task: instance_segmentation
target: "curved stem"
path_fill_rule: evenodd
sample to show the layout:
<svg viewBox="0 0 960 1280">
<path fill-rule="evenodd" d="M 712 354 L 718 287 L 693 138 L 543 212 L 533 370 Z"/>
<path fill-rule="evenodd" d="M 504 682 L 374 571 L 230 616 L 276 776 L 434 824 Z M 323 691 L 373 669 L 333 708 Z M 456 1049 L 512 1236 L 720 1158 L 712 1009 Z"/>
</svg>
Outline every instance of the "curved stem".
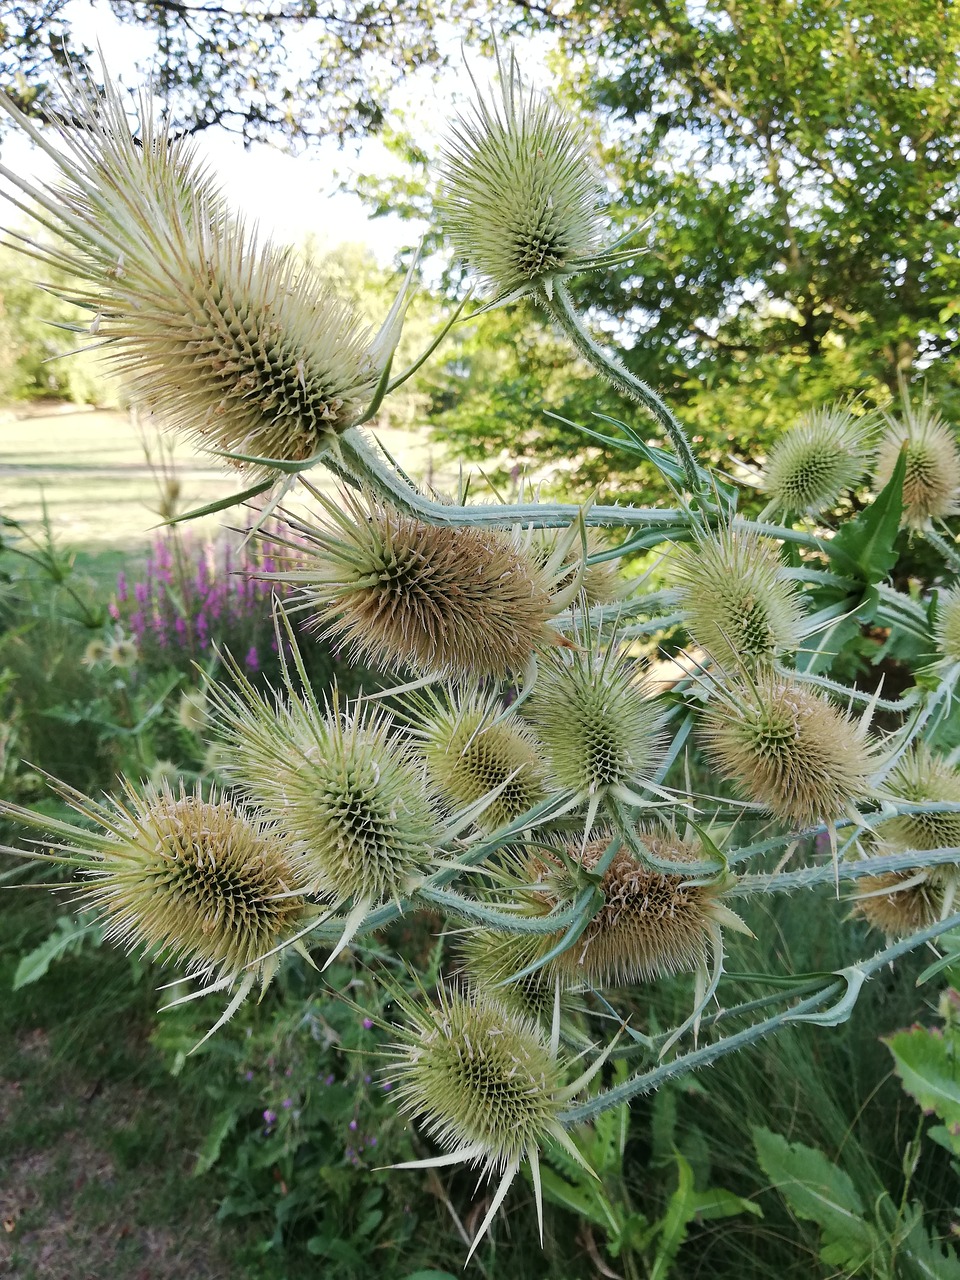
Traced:
<svg viewBox="0 0 960 1280">
<path fill-rule="evenodd" d="M 683 469 L 690 492 L 699 495 L 708 491 L 706 476 L 701 472 L 683 427 L 653 389 L 630 372 L 619 359 L 603 349 L 587 332 L 564 285 L 556 281 L 551 296 L 541 292 L 537 298 L 551 318 L 585 360 L 619 392 L 634 402 L 642 404 L 656 419 L 667 433 Z"/>
<path fill-rule="evenodd" d="M 551 934 L 569 926 L 582 910 L 580 905 L 573 903 L 562 910 L 539 916 L 531 916 L 497 910 L 479 901 L 467 898 L 453 891 L 425 887 L 417 892 L 417 897 L 446 911 L 477 920 L 482 923 L 508 932 L 527 934 Z"/>
</svg>

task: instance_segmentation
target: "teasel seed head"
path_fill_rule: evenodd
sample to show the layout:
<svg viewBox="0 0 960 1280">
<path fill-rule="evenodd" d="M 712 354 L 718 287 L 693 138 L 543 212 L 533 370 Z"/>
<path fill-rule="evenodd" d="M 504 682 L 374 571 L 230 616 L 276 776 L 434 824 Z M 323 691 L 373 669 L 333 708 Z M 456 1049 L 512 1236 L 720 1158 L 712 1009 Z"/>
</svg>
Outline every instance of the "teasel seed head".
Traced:
<svg viewBox="0 0 960 1280">
<path fill-rule="evenodd" d="M 879 875 L 862 877 L 858 882 L 858 890 L 853 899 L 853 912 L 863 918 L 872 926 L 891 938 L 907 936 L 932 925 L 941 918 L 943 890 L 936 880 L 921 870 L 888 871 Z"/>
<path fill-rule="evenodd" d="M 872 452 L 877 428 L 876 413 L 855 414 L 851 405 L 839 402 L 807 411 L 773 445 L 768 456 L 763 479 L 763 489 L 769 495 L 772 509 L 804 515 L 816 515 L 835 506 L 842 493 L 861 480 Z"/>
<path fill-rule="evenodd" d="M 956 585 L 940 593 L 937 608 L 935 631 L 938 648 L 945 659 L 949 662 L 960 662 L 960 585 Z"/>
<path fill-rule="evenodd" d="M 503 788 L 477 818 L 477 825 L 490 832 L 519 818 L 547 797 L 547 789 L 539 745 L 530 729 L 515 715 L 505 715 L 502 700 L 496 694 L 472 689 L 458 697 L 447 697 L 431 691 L 411 701 L 411 719 L 430 778 L 440 793 L 457 808 L 475 805 L 498 788 Z"/>
<path fill-rule="evenodd" d="M 606 549 L 600 530 L 590 527 L 585 532 L 585 545 L 581 546 L 580 541 L 570 544 L 567 555 L 571 568 L 567 576 L 558 583 L 560 587 L 566 586 L 568 581 L 572 581 L 575 572 L 580 571 L 579 587 L 582 601 L 586 608 L 615 604 L 625 596 L 628 587 L 620 575 L 615 558 L 588 564 L 585 559 Z M 554 529 L 538 530 L 534 550 L 538 562 L 546 563 L 561 542 L 565 540 L 566 531 Z"/>
<path fill-rule="evenodd" d="M 352 902 L 357 914 L 405 895 L 419 882 L 435 855 L 444 833 L 444 815 L 409 744 L 399 737 L 389 714 L 364 704 L 341 712 L 335 691 L 330 706 L 321 706 L 309 690 L 268 701 L 243 684 L 238 692 L 211 685 L 209 694 L 228 755 L 227 773 L 289 836 L 296 853 L 299 882 L 306 890 L 322 895 L 337 908 Z"/>
<path fill-rule="evenodd" d="M 960 511 L 960 453 L 955 432 L 944 420 L 925 393 L 918 407 L 913 407 L 903 387 L 903 419 L 887 417 L 888 429 L 879 447 L 874 483 L 879 490 L 890 480 L 902 448 L 906 443 L 906 469 L 903 487 L 903 511 L 901 523 L 910 529 L 921 530 L 928 527 L 932 521 L 949 517 Z"/>
<path fill-rule="evenodd" d="M 499 932 L 488 929 L 479 928 L 466 931 L 457 938 L 456 949 L 460 957 L 462 973 L 471 991 L 479 998 L 490 995 L 507 1011 L 520 1016 L 533 1019 L 540 1025 L 549 1025 L 554 1010 L 556 974 L 541 967 L 514 982 L 508 981 L 545 955 L 556 940 L 554 936 L 531 933 Z"/>
<path fill-rule="evenodd" d="M 898 762 L 884 780 L 883 789 L 888 797 L 911 804 L 946 802 L 960 803 L 960 771 L 941 757 L 933 754 L 925 744 L 917 743 Z M 891 852 L 922 851 L 940 848 L 960 847 L 960 812 L 902 814 L 883 820 L 873 829 L 883 846 Z"/>
<path fill-rule="evenodd" d="M 48 857 L 81 864 L 78 900 L 95 911 L 105 927 L 107 938 L 127 949 L 185 966 L 186 975 L 216 989 L 242 982 L 250 975 L 267 982 L 276 968 L 276 958 L 267 954 L 296 935 L 315 912 L 296 892 L 297 876 L 291 845 L 275 825 L 243 806 L 223 799 L 214 791 L 204 800 L 198 786 L 190 793 L 181 784 L 176 794 L 165 779 L 138 792 L 126 781 L 120 797 L 97 802 L 62 784 L 53 784 L 61 799 L 97 829 L 65 824 L 4 805 L 6 815 L 48 832 L 59 841 Z"/>
<path fill-rule="evenodd" d="M 613 638 L 606 649 L 596 652 L 591 646 L 595 642 L 584 627 L 580 635 L 586 646 L 546 654 L 533 691 L 525 710 L 544 747 L 551 784 L 595 798 L 607 791 L 629 803 L 645 803 L 636 795 L 652 778 L 665 752 L 659 730 L 660 710 L 636 666 Z"/>
<path fill-rule="evenodd" d="M 347 302 L 335 296 L 314 271 L 298 265 L 292 253 L 261 242 L 230 210 L 198 159 L 192 140 L 172 137 L 166 124 L 156 120 L 148 94 L 140 95 L 140 133 L 131 126 L 119 89 L 108 81 L 101 97 L 75 83 L 66 85 L 66 112 L 55 124 L 57 147 L 5 98 L 0 105 L 57 162 L 65 180 L 61 188 L 47 193 L 14 176 L 15 184 L 42 207 L 33 216 L 60 237 L 61 249 L 22 239 L 25 251 L 67 271 L 77 283 L 62 296 L 92 312 L 91 334 L 107 345 L 108 356 L 132 398 L 204 449 L 297 463 L 313 457 L 362 416 L 396 336 L 396 315 L 374 339 Z M 255 476 L 270 477 L 271 468 L 252 464 Z"/>
<path fill-rule="evenodd" d="M 733 781 L 745 798 L 764 807 L 790 827 L 833 822 L 859 801 L 873 794 L 871 776 L 880 765 L 879 751 L 868 735 L 868 716 L 856 721 L 836 709 L 823 695 L 792 679 L 765 670 L 752 679 L 744 676 L 727 684 L 715 686 L 706 713 L 703 736 L 708 756 L 723 776 Z"/>
<path fill-rule="evenodd" d="M 305 542 L 303 568 L 274 576 L 299 587 L 303 604 L 312 611 L 312 625 L 349 643 L 354 659 L 385 670 L 406 667 L 420 676 L 442 679 L 504 678 L 523 671 L 535 649 L 558 638 L 549 623 L 557 608 L 549 584 L 520 536 L 505 531 L 429 524 L 376 501 L 344 493 L 338 506 L 318 495 L 328 516 L 319 526 L 290 521 Z"/>
<path fill-rule="evenodd" d="M 768 662 L 783 652 L 794 653 L 802 642 L 802 598 L 794 585 L 787 579 L 775 544 L 750 531 L 729 527 L 718 532 L 700 535 L 693 544 L 678 549 L 675 572 L 680 584 L 678 593 L 691 635 L 722 666 Z"/>
<path fill-rule="evenodd" d="M 549 295 L 555 280 L 595 264 L 602 226 L 596 210 L 601 188 L 583 134 L 557 106 L 523 86 L 515 57 L 499 58 L 501 101 L 490 103 L 478 96 L 472 115 L 458 119 L 444 153 L 439 207 L 442 224 L 458 255 L 498 300 L 512 299 L 542 287 Z"/>
<path fill-rule="evenodd" d="M 619 849 L 600 881 L 605 901 L 577 941 L 550 963 L 549 970 L 566 985 L 585 984 L 596 987 L 620 986 L 656 980 L 667 975 L 706 969 L 717 926 L 728 925 L 744 932 L 741 920 L 720 901 L 724 886 L 718 883 L 698 883 L 682 874 L 665 874 L 646 866 L 626 848 Z M 636 835 L 655 858 L 679 863 L 700 861 L 705 857 L 699 845 L 681 839 L 668 829 L 641 828 Z M 550 909 L 576 892 L 571 871 L 563 862 L 544 859 L 538 864 L 545 908 Z M 567 860 L 574 866 L 592 872 L 611 843 L 611 832 L 602 832 L 585 845 L 574 840 L 566 845 Z"/>
<path fill-rule="evenodd" d="M 436 1007 L 398 992 L 397 997 L 406 1015 L 406 1026 L 396 1028 L 399 1041 L 390 1047 L 384 1074 L 399 1087 L 394 1091 L 402 1110 L 416 1119 L 446 1153 L 438 1158 L 411 1162 L 406 1168 L 467 1161 L 489 1175 L 503 1175 L 489 1210 L 474 1239 L 468 1261 L 501 1204 L 522 1162 L 529 1162 L 542 1238 L 542 1206 L 539 1152 L 546 1143 L 559 1144 L 579 1165 L 585 1162 L 558 1120 L 565 1106 L 602 1066 L 603 1054 L 575 1082 L 565 1085 L 566 1063 L 557 1058 L 557 1025 L 550 1039 L 535 1021 L 508 1011 L 491 998 L 455 989 L 441 992 Z"/>
</svg>

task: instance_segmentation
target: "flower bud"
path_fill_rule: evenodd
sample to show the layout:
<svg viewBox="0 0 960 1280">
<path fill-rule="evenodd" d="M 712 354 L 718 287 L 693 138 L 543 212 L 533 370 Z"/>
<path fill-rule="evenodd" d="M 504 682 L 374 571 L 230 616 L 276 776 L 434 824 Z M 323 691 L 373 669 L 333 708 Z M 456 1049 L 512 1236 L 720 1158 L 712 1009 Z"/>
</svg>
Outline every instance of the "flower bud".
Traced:
<svg viewBox="0 0 960 1280">
<path fill-rule="evenodd" d="M 912 804 L 933 803 L 960 803 L 960 772 L 940 756 L 935 756 L 923 743 L 917 743 L 897 764 L 884 780 L 884 790 L 890 798 Z M 960 847 L 960 812 L 929 813 L 899 814 L 881 822 L 873 829 L 885 848 L 892 852 Z"/>
<path fill-rule="evenodd" d="M 944 519 L 960 511 L 960 453 L 955 434 L 925 395 L 916 409 L 905 394 L 903 420 L 887 417 L 888 429 L 879 447 L 874 483 L 879 490 L 890 480 L 902 449 L 906 443 L 906 469 L 903 486 L 903 507 L 902 524 L 910 529 L 923 530 L 934 520 Z"/>
<path fill-rule="evenodd" d="M 763 480 L 763 489 L 770 496 L 772 509 L 802 515 L 816 515 L 835 506 L 842 493 L 856 483 L 863 475 L 871 452 L 877 419 L 873 413 L 856 415 L 850 405 L 837 403 L 805 412 L 796 423 L 775 442 L 768 455 Z"/>
<path fill-rule="evenodd" d="M 906 936 L 933 925 L 940 919 L 942 903 L 942 887 L 921 871 L 907 870 L 887 872 L 876 876 L 862 877 L 858 882 L 858 890 L 853 900 L 853 912 L 890 938 Z"/>
</svg>

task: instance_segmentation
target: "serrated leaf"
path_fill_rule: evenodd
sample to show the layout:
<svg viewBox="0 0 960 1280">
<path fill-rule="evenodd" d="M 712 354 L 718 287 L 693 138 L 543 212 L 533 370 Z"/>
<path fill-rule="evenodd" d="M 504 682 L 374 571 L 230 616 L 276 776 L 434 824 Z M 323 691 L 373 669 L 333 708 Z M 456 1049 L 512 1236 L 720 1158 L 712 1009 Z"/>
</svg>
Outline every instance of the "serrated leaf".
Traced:
<svg viewBox="0 0 960 1280">
<path fill-rule="evenodd" d="M 752 1200 L 744 1198 L 724 1188 L 709 1188 L 695 1193 L 694 1206 L 696 1216 L 705 1221 L 725 1218 L 747 1213 L 759 1218 L 764 1216 L 761 1206 Z"/>
<path fill-rule="evenodd" d="M 686 1236 L 689 1223 L 695 1215 L 694 1201 L 696 1194 L 694 1190 L 694 1176 L 690 1164 L 678 1153 L 675 1157 L 678 1171 L 678 1186 L 670 1197 L 662 1219 L 656 1254 L 650 1274 L 650 1280 L 664 1280 L 668 1276 L 677 1253 Z"/>
<path fill-rule="evenodd" d="M 215 1120 L 200 1151 L 193 1171 L 195 1176 L 203 1175 L 211 1169 L 219 1158 L 225 1140 L 237 1125 L 238 1114 L 235 1108 L 231 1107 L 222 1111 Z"/>
<path fill-rule="evenodd" d="M 13 977 L 12 990 L 16 991 L 37 981 L 46 975 L 53 963 L 72 951 L 76 951 L 85 945 L 100 945 L 104 933 L 96 918 L 88 915 L 58 917 L 53 932 L 36 948 L 20 959 Z"/>
<path fill-rule="evenodd" d="M 906 464 L 906 449 L 901 452 L 889 481 L 870 506 L 842 526 L 828 545 L 830 558 L 842 573 L 853 574 L 868 584 L 875 584 L 885 579 L 898 559 L 895 544 L 899 531 L 902 512 L 902 493 Z"/>
<path fill-rule="evenodd" d="M 954 1150 L 960 1152 L 960 1048 L 960 1037 L 952 1028 L 943 1033 L 922 1027 L 916 1027 L 884 1039 L 894 1058 L 896 1072 L 905 1090 L 927 1114 L 933 1113 L 942 1121 L 955 1143 Z"/>
<path fill-rule="evenodd" d="M 886 1247 L 884 1239 L 872 1225 L 864 1220 L 864 1207 L 850 1178 L 820 1151 L 799 1143 L 790 1144 L 784 1138 L 762 1127 L 753 1127 L 752 1134 L 758 1160 L 764 1172 L 798 1218 L 816 1222 L 821 1230 L 821 1257 L 828 1265 L 868 1271 L 871 1260 L 883 1255 Z"/>
<path fill-rule="evenodd" d="M 905 1238 L 898 1254 L 899 1271 L 919 1280 L 960 1280 L 960 1263 L 955 1252 L 949 1245 L 931 1239 L 923 1225 L 921 1209 L 916 1205 L 917 1215 L 913 1227 Z"/>
</svg>

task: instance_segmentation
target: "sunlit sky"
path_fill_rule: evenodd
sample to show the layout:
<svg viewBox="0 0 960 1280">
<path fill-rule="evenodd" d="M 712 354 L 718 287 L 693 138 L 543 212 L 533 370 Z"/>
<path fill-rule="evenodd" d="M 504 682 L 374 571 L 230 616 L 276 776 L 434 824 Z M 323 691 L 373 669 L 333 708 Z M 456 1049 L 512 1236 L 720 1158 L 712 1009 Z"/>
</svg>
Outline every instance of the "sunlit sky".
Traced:
<svg viewBox="0 0 960 1280">
<path fill-rule="evenodd" d="M 322 249 L 346 242 L 366 244 L 380 261 L 388 265 L 399 249 L 417 242 L 423 228 L 394 216 L 371 218 L 364 203 L 350 192 L 351 174 L 388 174 L 397 163 L 376 138 L 339 149 L 335 141 L 313 143 L 304 155 L 286 155 L 280 144 L 257 144 L 245 149 L 237 137 L 216 126 L 203 132 L 198 139 L 201 151 L 218 177 L 231 204 L 279 242 L 298 244 L 311 234 Z M 147 56 L 150 40 L 133 24 L 121 24 L 112 16 L 103 0 L 71 0 L 65 14 L 79 42 L 101 49 L 109 71 L 129 88 L 138 87 L 137 61 Z M 443 127 L 464 100 L 467 78 L 454 69 L 435 80 L 426 70 L 409 76 L 389 106 L 403 109 L 406 123 L 413 122 L 418 141 L 439 152 Z M 55 166 L 14 131 L 3 138 L 2 157 L 5 166 L 34 180 L 51 180 Z M 489 71 L 475 53 L 470 62 L 481 83 L 489 79 Z M 538 63 L 540 50 L 530 51 Z M 459 49 L 451 60 L 459 63 Z"/>
</svg>

